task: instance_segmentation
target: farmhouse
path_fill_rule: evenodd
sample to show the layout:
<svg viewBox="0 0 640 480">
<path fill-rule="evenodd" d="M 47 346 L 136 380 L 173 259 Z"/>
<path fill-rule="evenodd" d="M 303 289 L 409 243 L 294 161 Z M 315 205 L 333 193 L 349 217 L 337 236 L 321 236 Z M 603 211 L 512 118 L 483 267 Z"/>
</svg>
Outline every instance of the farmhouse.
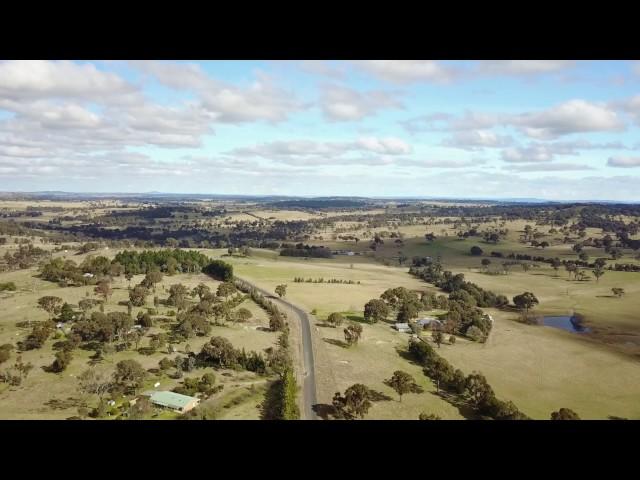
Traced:
<svg viewBox="0 0 640 480">
<path fill-rule="evenodd" d="M 417 320 L 416 323 L 422 327 L 424 329 L 431 327 L 440 327 L 442 326 L 442 322 L 438 319 L 434 317 L 424 317 Z"/>
<path fill-rule="evenodd" d="M 197 398 L 184 395 L 169 391 L 160 391 L 158 392 L 145 392 L 143 395 L 149 396 L 150 401 L 155 405 L 183 413 L 191 410 L 199 404 L 200 400 Z"/>
</svg>

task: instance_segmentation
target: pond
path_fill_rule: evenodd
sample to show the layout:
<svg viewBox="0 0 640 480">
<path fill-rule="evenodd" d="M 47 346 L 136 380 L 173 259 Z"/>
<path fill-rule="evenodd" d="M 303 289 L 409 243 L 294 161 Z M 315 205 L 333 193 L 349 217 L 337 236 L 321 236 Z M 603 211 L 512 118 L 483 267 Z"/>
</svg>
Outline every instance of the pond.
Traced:
<svg viewBox="0 0 640 480">
<path fill-rule="evenodd" d="M 586 327 L 582 326 L 580 320 L 575 316 L 543 316 L 543 325 L 562 329 L 574 333 L 589 333 L 590 329 Z"/>
</svg>

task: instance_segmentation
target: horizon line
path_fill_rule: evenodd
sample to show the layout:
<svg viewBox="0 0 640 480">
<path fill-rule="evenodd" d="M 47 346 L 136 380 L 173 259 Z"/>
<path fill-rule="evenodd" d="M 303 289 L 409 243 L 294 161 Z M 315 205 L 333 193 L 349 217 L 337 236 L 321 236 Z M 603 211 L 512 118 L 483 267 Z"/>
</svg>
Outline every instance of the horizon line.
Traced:
<svg viewBox="0 0 640 480">
<path fill-rule="evenodd" d="M 208 193 L 164 192 L 160 191 L 138 192 L 91 192 L 56 190 L 12 191 L 0 190 L 0 195 L 5 194 L 60 194 L 94 196 L 132 196 L 155 195 L 188 196 L 204 196 L 245 198 L 265 198 L 274 197 L 310 199 L 329 198 L 384 200 L 443 200 L 454 201 L 458 200 L 465 201 L 491 201 L 533 203 L 612 203 L 631 204 L 640 203 L 640 200 L 585 199 L 553 199 L 533 197 L 472 197 L 454 196 L 386 195 L 369 196 L 359 195 L 303 195 L 281 194 L 240 194 Z"/>
</svg>

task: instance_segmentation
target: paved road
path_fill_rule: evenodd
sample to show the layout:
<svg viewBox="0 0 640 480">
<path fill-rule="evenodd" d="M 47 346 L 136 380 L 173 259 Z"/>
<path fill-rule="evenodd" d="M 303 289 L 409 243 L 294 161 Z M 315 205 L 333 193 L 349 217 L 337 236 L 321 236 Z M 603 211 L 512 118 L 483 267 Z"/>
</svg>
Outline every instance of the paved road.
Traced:
<svg viewBox="0 0 640 480">
<path fill-rule="evenodd" d="M 315 373 L 315 366 L 313 352 L 311 330 L 311 320 L 308 314 L 300 308 L 284 299 L 278 298 L 271 293 L 242 278 L 236 277 L 256 289 L 266 297 L 286 307 L 284 311 L 287 315 L 287 318 L 297 317 L 301 327 L 302 343 L 303 368 L 302 371 L 304 376 L 302 389 L 303 393 L 303 418 L 309 420 L 319 420 L 312 407 L 317 404 Z"/>
</svg>

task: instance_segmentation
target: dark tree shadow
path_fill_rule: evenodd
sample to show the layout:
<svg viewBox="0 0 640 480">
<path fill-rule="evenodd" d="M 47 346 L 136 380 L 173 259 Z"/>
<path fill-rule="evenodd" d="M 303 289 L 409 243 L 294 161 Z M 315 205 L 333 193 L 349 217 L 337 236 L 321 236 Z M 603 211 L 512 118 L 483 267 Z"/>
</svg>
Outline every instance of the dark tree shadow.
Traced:
<svg viewBox="0 0 640 480">
<path fill-rule="evenodd" d="M 321 418 L 324 420 L 329 420 L 330 418 L 335 412 L 333 405 L 325 404 L 316 404 L 312 406 L 312 410 Z"/>
<path fill-rule="evenodd" d="M 382 392 L 371 389 L 369 389 L 369 399 L 373 402 L 387 401 L 391 401 L 392 399 L 393 398 L 388 395 L 387 395 Z"/>
<path fill-rule="evenodd" d="M 368 323 L 370 322 L 366 322 L 363 315 L 355 315 L 351 314 L 353 315 L 346 315 L 345 318 L 351 321 L 362 323 Z"/>
<path fill-rule="evenodd" d="M 95 351 L 100 349 L 102 345 L 103 344 L 97 341 L 90 341 L 82 344 L 78 347 L 82 350 L 89 351 Z"/>
<path fill-rule="evenodd" d="M 416 362 L 414 358 L 411 354 L 407 349 L 402 347 L 396 346 L 395 349 L 398 355 L 402 358 L 410 363 L 410 364 L 415 365 L 422 366 L 417 362 Z"/>
<path fill-rule="evenodd" d="M 613 295 L 596 295 L 596 298 L 617 298 Z"/>
<path fill-rule="evenodd" d="M 65 410 L 71 408 L 77 408 L 86 406 L 86 403 L 79 399 L 71 397 L 69 397 L 65 400 L 59 399 L 51 399 L 44 404 L 53 410 Z"/>
<path fill-rule="evenodd" d="M 58 341 L 52 344 L 52 349 L 57 351 L 58 350 L 62 349 L 66 345 L 66 341 Z"/>
<path fill-rule="evenodd" d="M 629 420 L 628 418 L 615 416 L 611 415 L 607 416 L 608 420 L 619 420 L 617 421 L 624 420 Z"/>
<path fill-rule="evenodd" d="M 94 366 L 104 361 L 104 356 L 103 356 L 101 351 L 97 349 L 93 355 L 89 357 L 90 359 L 88 363 L 89 365 Z"/>
<path fill-rule="evenodd" d="M 270 383 L 266 391 L 263 402 L 259 405 L 260 411 L 260 416 L 261 420 L 277 420 L 278 418 L 277 414 L 280 406 L 280 390 L 279 388 L 280 380 L 275 380 Z"/>
<path fill-rule="evenodd" d="M 326 322 L 317 322 L 316 321 L 315 326 L 326 328 L 336 328 L 335 326 Z"/>
<path fill-rule="evenodd" d="M 430 392 L 434 395 L 439 397 L 453 406 L 457 408 L 459 412 L 465 419 L 470 420 L 476 420 L 480 419 L 480 418 L 473 408 L 463 399 L 458 395 L 441 390 L 440 392 Z"/>
<path fill-rule="evenodd" d="M 156 350 L 150 347 L 139 347 L 137 351 L 139 354 L 149 356 L 155 353 L 157 351 Z"/>
<path fill-rule="evenodd" d="M 267 332 L 271 332 L 272 331 L 271 328 L 259 326 L 259 327 L 256 328 L 257 331 Z"/>
<path fill-rule="evenodd" d="M 348 344 L 344 341 L 337 339 L 323 338 L 323 340 L 327 343 L 343 348 L 349 348 L 349 344 Z"/>
</svg>

